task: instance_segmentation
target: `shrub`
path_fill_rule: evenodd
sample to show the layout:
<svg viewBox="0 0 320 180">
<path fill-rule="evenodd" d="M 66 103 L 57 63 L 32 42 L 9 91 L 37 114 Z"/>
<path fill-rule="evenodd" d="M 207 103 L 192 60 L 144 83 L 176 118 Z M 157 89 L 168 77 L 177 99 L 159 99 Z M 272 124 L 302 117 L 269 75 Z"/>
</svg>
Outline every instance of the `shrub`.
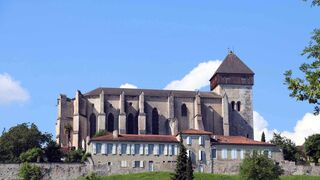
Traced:
<svg viewBox="0 0 320 180">
<path fill-rule="evenodd" d="M 91 156 L 91 154 L 90 153 L 86 153 L 81 149 L 76 149 L 78 150 L 73 150 L 67 153 L 66 155 L 65 162 L 72 163 L 80 162 L 82 163 L 87 160 L 87 158 Z"/>
<path fill-rule="evenodd" d="M 283 172 L 283 171 L 279 165 L 262 153 L 254 152 L 253 151 L 252 155 L 247 155 L 246 157 L 240 166 L 240 175 L 242 179 L 251 180 L 274 180 L 279 179 L 279 177 Z"/>
<path fill-rule="evenodd" d="M 39 148 L 32 148 L 25 152 L 21 153 L 19 157 L 21 162 L 40 162 L 40 160 L 43 154 L 42 150 Z"/>
<path fill-rule="evenodd" d="M 87 180 L 98 180 L 101 178 L 98 177 L 96 173 L 91 173 L 84 178 Z"/>
<path fill-rule="evenodd" d="M 101 130 L 97 132 L 94 136 L 94 137 L 98 137 L 106 135 L 108 132 L 104 130 Z"/>
<path fill-rule="evenodd" d="M 40 180 L 42 175 L 41 176 L 41 171 L 40 167 L 39 167 L 35 165 L 30 165 L 30 164 L 26 162 L 27 163 L 23 163 L 23 164 L 19 170 L 19 174 L 18 172 L 19 177 L 20 177 L 24 180 Z"/>
</svg>

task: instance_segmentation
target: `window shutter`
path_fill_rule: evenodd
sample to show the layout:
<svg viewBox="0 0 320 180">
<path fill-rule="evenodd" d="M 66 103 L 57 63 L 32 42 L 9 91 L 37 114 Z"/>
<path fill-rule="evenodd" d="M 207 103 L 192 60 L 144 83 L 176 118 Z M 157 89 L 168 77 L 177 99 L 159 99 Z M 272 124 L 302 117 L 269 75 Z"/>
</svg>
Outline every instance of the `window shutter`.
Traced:
<svg viewBox="0 0 320 180">
<path fill-rule="evenodd" d="M 145 144 L 145 154 L 148 155 L 149 155 L 149 153 L 148 144 Z"/>
<path fill-rule="evenodd" d="M 165 144 L 164 149 L 164 155 L 166 155 L 167 157 L 168 153 L 168 144 Z"/>
<path fill-rule="evenodd" d="M 106 144 L 104 143 L 102 143 L 101 148 L 101 154 L 106 154 L 106 149 L 105 148 Z"/>
<path fill-rule="evenodd" d="M 172 154 L 172 145 L 168 145 L 170 146 L 168 148 L 169 152 L 170 157 Z"/>
<path fill-rule="evenodd" d="M 159 155 L 159 145 L 157 144 L 155 144 L 154 149 L 154 155 Z"/>
<path fill-rule="evenodd" d="M 140 168 L 143 168 L 144 166 L 144 161 L 140 161 Z"/>
<path fill-rule="evenodd" d="M 269 149 L 268 153 L 268 157 L 271 158 L 272 158 L 272 153 Z"/>
<path fill-rule="evenodd" d="M 178 153 L 178 146 L 176 144 L 174 147 L 174 155 L 177 155 Z"/>
<path fill-rule="evenodd" d="M 127 155 L 130 155 L 131 153 L 130 144 L 127 144 L 127 148 L 126 151 Z"/>
<path fill-rule="evenodd" d="M 140 153 L 139 151 L 140 155 L 142 155 L 144 154 L 143 150 L 144 152 L 144 148 L 143 144 L 140 144 L 140 151 L 139 149 Z"/>
<path fill-rule="evenodd" d="M 93 143 L 92 146 L 93 150 L 93 154 L 96 154 L 96 143 Z"/>
<path fill-rule="evenodd" d="M 134 149 L 135 151 L 135 147 L 134 144 L 131 144 L 131 154 L 134 155 L 135 154 Z"/>
<path fill-rule="evenodd" d="M 240 155 L 240 159 L 244 159 L 244 150 L 241 150 Z"/>
<path fill-rule="evenodd" d="M 118 145 L 114 144 L 112 146 L 112 154 L 115 155 L 116 153 L 117 146 Z"/>
<path fill-rule="evenodd" d="M 187 136 L 187 144 L 190 145 L 191 145 L 191 137 L 189 136 Z"/>
<path fill-rule="evenodd" d="M 135 161 L 132 161 L 132 167 L 135 167 Z"/>
<path fill-rule="evenodd" d="M 121 150 L 122 152 L 122 144 L 118 144 L 118 154 L 121 155 L 122 154 Z"/>
</svg>

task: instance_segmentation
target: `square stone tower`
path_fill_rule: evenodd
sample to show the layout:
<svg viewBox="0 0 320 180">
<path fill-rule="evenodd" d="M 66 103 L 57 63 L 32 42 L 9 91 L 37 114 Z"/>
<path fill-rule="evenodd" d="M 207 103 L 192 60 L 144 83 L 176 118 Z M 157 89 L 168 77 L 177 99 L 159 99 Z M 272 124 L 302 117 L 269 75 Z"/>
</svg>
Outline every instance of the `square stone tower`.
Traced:
<svg viewBox="0 0 320 180">
<path fill-rule="evenodd" d="M 222 96 L 227 103 L 226 108 L 228 112 L 224 112 L 224 123 L 227 124 L 228 122 L 229 131 L 229 135 L 239 136 L 238 135 L 247 137 L 253 139 L 254 135 L 253 130 L 253 121 L 252 92 L 252 88 L 254 84 L 254 72 L 247 66 L 231 51 L 229 53 L 215 73 L 210 80 L 210 87 L 212 91 Z"/>
</svg>

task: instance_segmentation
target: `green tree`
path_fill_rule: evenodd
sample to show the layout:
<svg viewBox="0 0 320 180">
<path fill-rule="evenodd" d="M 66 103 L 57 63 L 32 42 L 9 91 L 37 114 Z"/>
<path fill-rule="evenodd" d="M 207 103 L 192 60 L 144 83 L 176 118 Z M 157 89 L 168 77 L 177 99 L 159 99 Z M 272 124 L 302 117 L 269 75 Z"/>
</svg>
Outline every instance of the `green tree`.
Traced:
<svg viewBox="0 0 320 180">
<path fill-rule="evenodd" d="M 81 149 L 76 149 L 78 150 L 73 150 L 67 153 L 65 157 L 66 157 L 65 162 L 72 163 L 73 163 L 77 162 L 82 163 L 87 160 L 87 158 L 91 156 L 91 154 L 90 153 L 86 153 Z"/>
<path fill-rule="evenodd" d="M 310 157 L 313 161 L 313 162 L 318 163 L 320 158 L 320 134 L 315 134 L 313 135 L 312 135 L 307 138 L 306 139 L 304 145 L 306 153 L 306 155 Z"/>
<path fill-rule="evenodd" d="M 192 163 L 191 156 L 189 156 L 187 161 L 186 174 L 186 179 L 189 180 L 193 180 L 194 178 L 193 171 L 193 167 Z"/>
<path fill-rule="evenodd" d="M 29 150 L 29 149 L 36 148 L 40 148 L 44 146 L 48 143 L 52 136 L 49 134 L 40 132 L 35 124 L 30 124 L 25 123 L 17 125 L 11 128 L 10 128 L 8 132 L 4 132 L 2 136 L 0 138 L 0 150 L 1 148 L 0 162 L 19 162 L 19 158 L 20 154 Z"/>
<path fill-rule="evenodd" d="M 263 131 L 261 137 L 261 142 L 266 142 L 265 135 L 265 133 Z"/>
<path fill-rule="evenodd" d="M 299 101 L 306 101 L 309 103 L 314 105 L 314 113 L 317 115 L 320 111 L 320 29 L 315 29 L 311 38 L 311 41 L 308 46 L 303 49 L 302 55 L 306 55 L 307 59 L 311 59 L 311 62 L 302 64 L 299 69 L 303 74 L 303 78 L 292 78 L 292 70 L 285 71 L 285 83 L 290 91 L 290 96 L 294 98 Z M 312 0 L 312 6 L 320 6 L 320 0 Z M 308 0 L 303 0 L 306 1 Z"/>
<path fill-rule="evenodd" d="M 278 147 L 282 149 L 283 155 L 285 160 L 292 161 L 297 161 L 298 150 L 294 142 L 293 142 L 289 139 L 285 137 L 282 137 L 280 133 L 279 134 L 275 133 L 274 132 L 273 137 L 270 142 L 273 144 L 277 145 Z"/>
<path fill-rule="evenodd" d="M 48 162 L 61 162 L 61 157 L 62 159 L 63 155 L 60 149 L 60 147 L 55 141 L 51 140 L 50 140 L 46 147 L 44 149 L 44 155 L 46 158 Z"/>
<path fill-rule="evenodd" d="M 187 158 L 188 160 L 186 149 L 183 143 L 182 137 L 180 138 L 179 149 L 179 154 L 177 158 L 177 162 L 175 172 L 171 178 L 174 180 L 186 180 L 187 178 L 187 173 L 186 175 L 187 169 Z"/>
<path fill-rule="evenodd" d="M 41 148 L 32 148 L 25 152 L 21 153 L 19 157 L 21 162 L 40 162 L 41 159 L 43 155 L 43 152 Z"/>
<path fill-rule="evenodd" d="M 20 177 L 24 180 L 40 180 L 42 175 L 41 172 L 41 171 L 40 167 L 39 167 L 35 165 L 33 165 L 33 166 L 28 163 L 23 163 L 20 169 L 19 170 L 19 174 L 18 172 L 19 177 Z"/>
<path fill-rule="evenodd" d="M 257 152 L 253 152 L 252 155 L 247 155 L 245 159 L 243 161 L 240 166 L 240 175 L 242 179 L 251 180 L 274 180 L 279 179 L 279 177 L 283 172 L 283 171 L 279 165 L 262 153 L 261 154 Z"/>
</svg>

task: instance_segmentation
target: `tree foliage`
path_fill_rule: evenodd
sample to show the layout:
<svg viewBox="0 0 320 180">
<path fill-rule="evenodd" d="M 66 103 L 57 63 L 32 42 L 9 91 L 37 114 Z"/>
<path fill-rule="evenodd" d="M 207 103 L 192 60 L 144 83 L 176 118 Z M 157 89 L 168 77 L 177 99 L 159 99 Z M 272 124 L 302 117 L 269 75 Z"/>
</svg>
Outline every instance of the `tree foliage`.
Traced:
<svg viewBox="0 0 320 180">
<path fill-rule="evenodd" d="M 19 162 L 19 158 L 20 154 L 29 150 L 29 149 L 36 148 L 40 148 L 48 143 L 52 136 L 49 134 L 40 132 L 35 124 L 31 124 L 23 123 L 11 128 L 10 128 L 8 132 L 4 132 L 2 136 L 0 138 L 0 147 L 1 151 L 0 156 L 0 162 Z"/>
<path fill-rule="evenodd" d="M 303 78 L 298 78 L 300 77 L 294 78 L 292 76 L 292 70 L 285 71 L 285 83 L 290 91 L 290 96 L 294 98 L 299 101 L 306 101 L 309 103 L 314 105 L 314 114 L 319 114 L 320 110 L 320 29 L 315 29 L 312 34 L 311 40 L 308 46 L 303 49 L 302 55 L 306 55 L 307 59 L 311 59 L 311 62 L 302 64 L 299 69 L 303 74 Z M 313 6 L 320 6 L 320 0 L 313 0 L 312 3 Z M 303 0 L 306 1 L 308 0 Z"/>
<path fill-rule="evenodd" d="M 172 177 L 172 180 L 186 180 L 187 178 L 187 164 L 188 159 L 186 149 L 183 143 L 182 137 L 180 138 L 179 149 L 179 153 L 177 158 L 177 162 L 175 172 Z"/>
<path fill-rule="evenodd" d="M 76 149 L 78 150 L 73 150 L 67 153 L 65 157 L 65 162 L 72 163 L 82 163 L 86 161 L 88 157 L 92 156 L 91 155 L 90 153 L 86 153 L 81 149 Z"/>
<path fill-rule="evenodd" d="M 280 133 L 279 134 L 275 133 L 274 132 L 272 140 L 270 141 L 271 143 L 276 145 L 280 148 L 282 149 L 283 155 L 285 160 L 297 162 L 298 158 L 297 159 L 298 154 L 298 150 L 294 142 L 291 140 L 285 137 L 282 137 Z"/>
<path fill-rule="evenodd" d="M 24 180 L 40 180 L 42 175 L 41 172 L 41 171 L 40 167 L 39 167 L 35 165 L 31 165 L 28 163 L 23 163 L 20 169 L 19 170 L 19 174 L 18 172 L 19 177 L 20 177 Z"/>
<path fill-rule="evenodd" d="M 45 156 L 47 161 L 50 162 L 61 162 L 61 157 L 62 159 L 63 155 L 60 149 L 60 147 L 55 141 L 51 140 L 50 140 L 46 147 L 44 149 L 44 156 Z"/>
<path fill-rule="evenodd" d="M 21 153 L 19 157 L 21 162 L 40 162 L 41 159 L 43 155 L 43 152 L 41 148 L 32 148 L 25 152 Z"/>
<path fill-rule="evenodd" d="M 306 140 L 304 144 L 305 149 L 306 153 L 306 155 L 310 157 L 313 161 L 313 162 L 318 163 L 320 158 L 320 134 L 315 134 L 310 136 L 309 136 Z"/>
<path fill-rule="evenodd" d="M 192 162 L 190 154 L 187 161 L 187 167 L 186 174 L 187 172 L 186 176 L 187 180 L 193 180 L 194 178 L 193 171 L 193 167 Z"/>
<path fill-rule="evenodd" d="M 261 142 L 266 142 L 265 135 L 265 133 L 263 131 L 261 137 Z"/>
<path fill-rule="evenodd" d="M 251 180 L 274 180 L 279 179 L 279 177 L 283 172 L 283 171 L 279 165 L 262 153 L 261 154 L 255 151 L 251 155 L 247 155 L 245 159 L 243 161 L 240 166 L 240 175 L 242 179 Z"/>
</svg>

